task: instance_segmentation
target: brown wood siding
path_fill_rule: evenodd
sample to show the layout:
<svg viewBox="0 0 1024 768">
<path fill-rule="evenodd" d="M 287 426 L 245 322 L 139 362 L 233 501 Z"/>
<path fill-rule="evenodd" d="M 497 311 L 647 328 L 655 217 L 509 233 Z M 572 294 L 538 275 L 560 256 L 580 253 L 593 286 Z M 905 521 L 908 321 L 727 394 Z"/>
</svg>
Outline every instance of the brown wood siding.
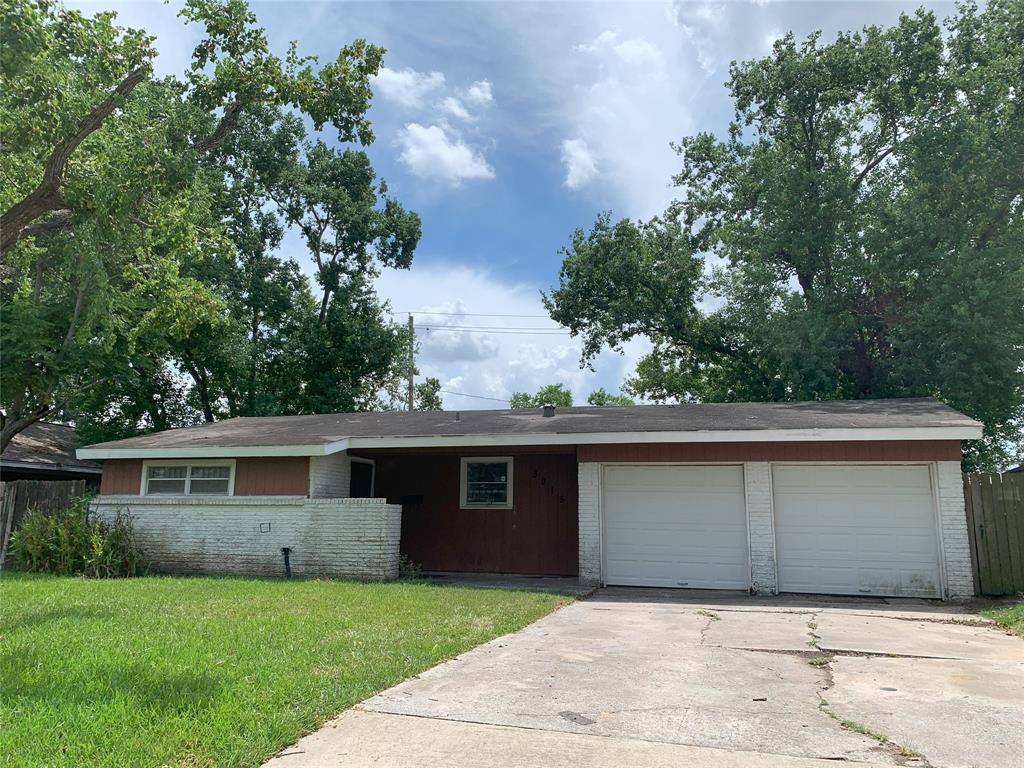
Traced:
<svg viewBox="0 0 1024 768">
<path fill-rule="evenodd" d="M 309 489 L 309 457 L 246 457 L 236 459 L 234 496 L 307 496 Z M 104 461 L 100 493 L 106 495 L 137 495 L 140 491 L 143 461 L 139 460 L 111 460 Z"/>
<path fill-rule="evenodd" d="M 128 460 L 110 459 L 103 462 L 100 490 L 101 495 L 138 495 L 140 491 L 142 474 L 142 460 Z"/>
<path fill-rule="evenodd" d="M 439 454 L 401 455 L 373 452 L 376 463 L 375 493 L 403 506 L 401 552 L 424 570 L 558 575 L 573 576 L 578 573 L 577 465 L 574 454 L 520 453 L 507 449 L 503 452 L 469 450 L 460 454 Z M 513 455 L 513 509 L 460 509 L 460 457 L 480 455 Z"/>
<path fill-rule="evenodd" d="M 831 461 L 846 462 L 869 461 L 959 461 L 961 457 L 960 442 L 955 440 L 931 441 L 758 442 L 730 443 L 670 443 L 583 445 L 578 447 L 579 462 L 726 462 L 755 461 Z"/>
<path fill-rule="evenodd" d="M 236 459 L 234 491 L 234 496 L 309 496 L 309 457 L 246 457 Z"/>
</svg>

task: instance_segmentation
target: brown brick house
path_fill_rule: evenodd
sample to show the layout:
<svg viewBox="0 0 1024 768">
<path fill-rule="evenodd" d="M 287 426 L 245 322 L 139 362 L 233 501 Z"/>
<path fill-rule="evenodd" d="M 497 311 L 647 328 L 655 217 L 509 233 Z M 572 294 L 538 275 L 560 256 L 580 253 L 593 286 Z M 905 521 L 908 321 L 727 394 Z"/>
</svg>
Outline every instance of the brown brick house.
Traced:
<svg viewBox="0 0 1024 768">
<path fill-rule="evenodd" d="M 400 552 L 427 571 L 538 574 L 577 577 L 586 583 L 959 598 L 973 593 L 959 465 L 961 440 L 980 437 L 980 424 L 932 399 L 566 408 L 532 411 L 386 412 L 233 419 L 80 449 L 79 457 L 104 460 L 100 510 L 128 509 L 135 517 L 138 534 L 167 569 L 203 572 L 281 573 L 281 548 L 288 548 L 296 573 L 394 577 Z"/>
</svg>

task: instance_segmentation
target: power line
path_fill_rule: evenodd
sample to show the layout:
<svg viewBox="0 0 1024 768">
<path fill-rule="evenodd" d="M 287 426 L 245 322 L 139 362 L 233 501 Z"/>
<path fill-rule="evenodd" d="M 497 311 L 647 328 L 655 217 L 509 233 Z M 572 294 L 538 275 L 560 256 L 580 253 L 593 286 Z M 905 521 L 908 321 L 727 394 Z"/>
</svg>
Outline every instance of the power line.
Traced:
<svg viewBox="0 0 1024 768">
<path fill-rule="evenodd" d="M 564 333 L 569 331 L 565 328 L 548 326 L 539 327 L 535 326 L 493 326 L 471 325 L 418 325 L 417 328 L 424 329 L 446 329 L 476 331 L 508 331 L 512 330 L 519 331 L 538 331 L 557 332 Z"/>
<path fill-rule="evenodd" d="M 544 336 L 571 336 L 570 331 L 563 331 L 551 330 L 539 331 L 504 329 L 497 329 L 469 328 L 449 326 L 418 326 L 416 330 L 427 331 L 439 331 L 492 334 L 497 335 L 521 335 Z"/>
<path fill-rule="evenodd" d="M 465 397 L 500 402 L 510 404 L 511 401 L 499 398 L 464 393 L 440 389 L 439 391 L 446 394 L 455 395 Z"/>
<path fill-rule="evenodd" d="M 391 311 L 391 314 L 432 315 L 445 316 L 487 317 L 526 318 L 548 318 L 550 315 L 536 314 L 491 314 L 458 312 L 444 312 L 422 311 Z"/>
</svg>

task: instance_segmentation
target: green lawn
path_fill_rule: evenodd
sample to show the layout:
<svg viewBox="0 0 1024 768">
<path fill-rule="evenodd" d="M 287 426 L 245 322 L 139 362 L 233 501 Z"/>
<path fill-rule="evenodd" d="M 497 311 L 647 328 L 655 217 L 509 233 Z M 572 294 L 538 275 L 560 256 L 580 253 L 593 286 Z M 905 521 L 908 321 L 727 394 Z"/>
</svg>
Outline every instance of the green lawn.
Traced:
<svg viewBox="0 0 1024 768">
<path fill-rule="evenodd" d="M 1024 637 L 1024 602 L 1013 605 L 981 610 L 980 614 L 989 618 L 1016 634 Z"/>
<path fill-rule="evenodd" d="M 347 582 L 155 577 L 107 581 L 5 574 L 0 580 L 0 766 L 182 766 L 254 766 L 341 710 L 440 661 L 534 621 L 567 600 L 566 596 L 409 583 L 365 584 Z"/>
</svg>

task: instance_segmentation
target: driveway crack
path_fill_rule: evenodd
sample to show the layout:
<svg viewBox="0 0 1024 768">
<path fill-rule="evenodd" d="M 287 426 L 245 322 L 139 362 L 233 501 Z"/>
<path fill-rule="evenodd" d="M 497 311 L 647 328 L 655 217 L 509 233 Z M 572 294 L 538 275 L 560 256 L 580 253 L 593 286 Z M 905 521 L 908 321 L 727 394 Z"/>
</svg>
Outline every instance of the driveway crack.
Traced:
<svg viewBox="0 0 1024 768">
<path fill-rule="evenodd" d="M 835 686 L 835 681 L 832 666 L 835 656 L 830 652 L 825 652 L 808 661 L 811 665 L 820 669 L 823 675 L 823 683 L 817 692 L 819 702 L 818 707 L 820 712 L 838 723 L 843 729 L 875 740 L 882 749 L 891 756 L 898 766 L 915 766 L 919 768 L 932 768 L 931 764 L 924 755 L 909 747 L 894 741 L 885 734 L 877 731 L 862 723 L 846 718 L 834 711 L 824 694 Z"/>
</svg>

